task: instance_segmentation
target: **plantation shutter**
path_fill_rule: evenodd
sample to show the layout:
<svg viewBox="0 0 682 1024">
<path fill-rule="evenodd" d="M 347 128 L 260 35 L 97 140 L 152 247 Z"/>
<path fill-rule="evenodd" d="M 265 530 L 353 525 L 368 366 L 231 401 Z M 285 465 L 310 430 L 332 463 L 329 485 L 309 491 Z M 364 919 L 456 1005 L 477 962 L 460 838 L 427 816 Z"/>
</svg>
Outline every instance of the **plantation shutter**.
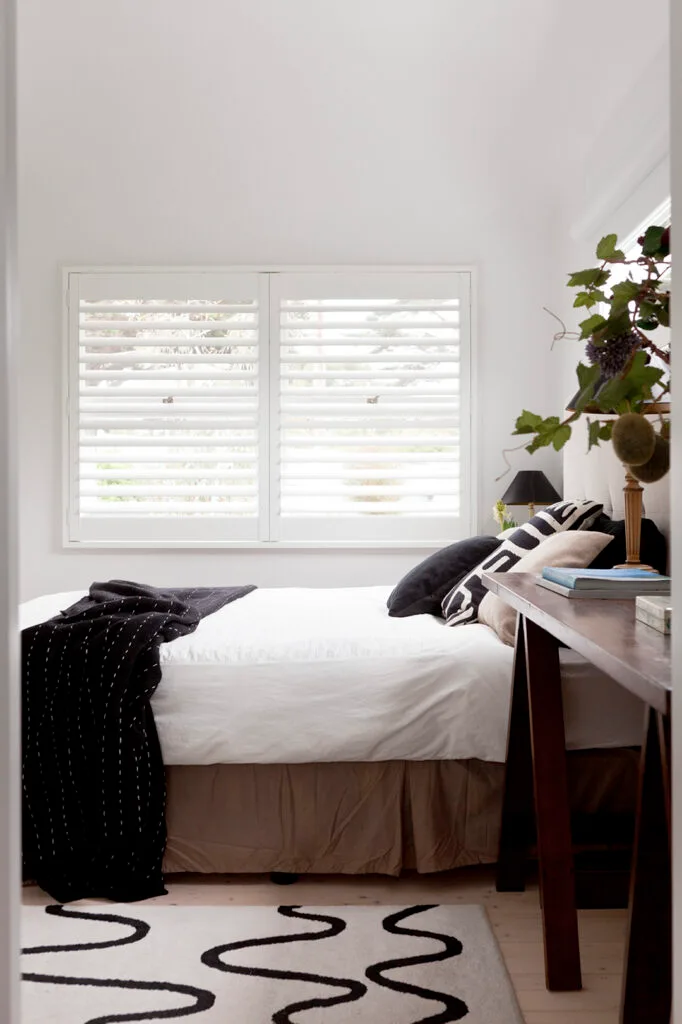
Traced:
<svg viewBox="0 0 682 1024">
<path fill-rule="evenodd" d="M 196 544 L 259 539 L 267 522 L 262 513 L 260 477 L 268 481 L 264 447 L 267 441 L 267 394 L 263 408 L 262 384 L 267 385 L 267 352 L 261 344 L 262 305 L 267 299 L 266 275 L 202 272 L 122 273 L 70 273 L 68 283 L 70 348 L 68 422 L 70 468 L 67 538 L 70 542 L 150 544 L 162 542 Z"/>
<path fill-rule="evenodd" d="M 432 272 L 365 272 L 353 274 L 327 272 L 306 274 L 281 273 L 271 276 L 271 345 L 270 535 L 273 540 L 320 542 L 448 542 L 470 533 L 469 334 L 469 274 Z"/>
<path fill-rule="evenodd" d="M 217 546 L 242 543 L 442 544 L 471 533 L 470 389 L 470 273 L 441 271 L 275 272 L 91 270 L 67 273 L 68 346 L 67 411 L 68 471 L 65 534 L 66 544 L 144 546 Z"/>
</svg>

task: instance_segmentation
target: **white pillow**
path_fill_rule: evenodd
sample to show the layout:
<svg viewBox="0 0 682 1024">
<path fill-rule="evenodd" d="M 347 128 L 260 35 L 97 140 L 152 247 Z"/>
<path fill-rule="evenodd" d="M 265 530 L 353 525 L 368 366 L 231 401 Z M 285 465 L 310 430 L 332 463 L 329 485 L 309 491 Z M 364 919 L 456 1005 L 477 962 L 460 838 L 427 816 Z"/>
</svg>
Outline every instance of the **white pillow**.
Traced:
<svg viewBox="0 0 682 1024">
<path fill-rule="evenodd" d="M 508 572 L 514 573 L 521 572 L 539 575 L 544 567 L 586 568 L 613 539 L 612 535 L 587 531 L 566 531 L 555 534 L 544 541 L 536 548 L 520 559 Z M 491 627 L 505 644 L 514 645 L 515 640 L 517 611 L 495 594 L 488 592 L 481 602 L 478 611 L 478 621 Z"/>
</svg>

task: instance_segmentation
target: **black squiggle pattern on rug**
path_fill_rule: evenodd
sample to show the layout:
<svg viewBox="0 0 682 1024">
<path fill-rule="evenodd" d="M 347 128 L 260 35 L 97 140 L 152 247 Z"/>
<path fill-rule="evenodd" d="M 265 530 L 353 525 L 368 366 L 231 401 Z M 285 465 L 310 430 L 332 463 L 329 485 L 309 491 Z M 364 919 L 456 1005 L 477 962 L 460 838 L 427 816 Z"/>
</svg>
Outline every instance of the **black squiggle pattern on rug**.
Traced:
<svg viewBox="0 0 682 1024">
<path fill-rule="evenodd" d="M 213 1007 L 216 997 L 211 991 L 191 986 L 162 982 L 149 982 L 124 979 L 108 979 L 64 976 L 30 973 L 22 973 L 22 980 L 28 982 L 135 990 L 171 992 L 192 997 L 196 1002 L 192 1005 L 170 1009 L 124 1014 L 113 1014 L 90 1019 L 82 1024 L 115 1024 L 121 1022 L 150 1021 L 184 1017 L 203 1012 Z M 95 914 L 67 911 L 64 907 L 52 905 L 45 908 L 47 914 L 60 917 L 100 921 L 105 923 L 120 924 L 133 928 L 133 934 L 118 939 L 94 943 L 73 944 L 62 946 L 27 947 L 21 951 L 23 955 L 104 949 L 142 941 L 148 935 L 151 926 L 144 921 L 110 914 Z"/>
<path fill-rule="evenodd" d="M 278 913 L 285 917 L 321 922 L 330 926 L 326 931 L 297 933 L 245 940 L 223 945 L 207 950 L 201 957 L 202 962 L 207 966 L 230 973 L 283 980 L 295 980 L 348 989 L 343 995 L 326 998 L 316 998 L 288 1005 L 274 1013 L 271 1019 L 272 1024 L 297 1024 L 292 1019 L 292 1014 L 315 1008 L 329 1007 L 359 1000 L 367 993 L 367 987 L 361 982 L 351 979 L 329 977 L 317 974 L 239 966 L 225 963 L 221 958 L 224 953 L 241 949 L 308 941 L 315 941 L 336 936 L 345 930 L 346 922 L 339 918 L 304 913 L 297 907 L 279 906 Z"/>
<path fill-rule="evenodd" d="M 445 1009 L 437 1015 L 421 1018 L 412 1024 L 446 1024 L 462 1019 L 469 1014 L 469 1008 L 463 1001 L 449 994 L 386 978 L 382 974 L 388 970 L 438 962 L 449 959 L 462 953 L 462 943 L 454 937 L 422 930 L 398 927 L 399 922 L 409 917 L 434 908 L 438 905 L 421 905 L 404 909 L 385 918 L 382 923 L 384 930 L 392 934 L 431 939 L 444 943 L 445 947 L 441 952 L 381 962 L 369 966 L 365 973 L 367 978 L 379 985 L 401 993 L 412 994 L 428 1000 L 444 1003 Z"/>
<path fill-rule="evenodd" d="M 133 928 L 132 934 L 118 939 L 92 943 L 84 943 L 62 946 L 51 946 L 29 947 L 20 950 L 23 955 L 57 952 L 78 951 L 101 948 L 110 948 L 137 942 L 145 938 L 149 932 L 151 926 L 146 922 L 135 919 L 109 914 L 84 913 L 68 910 L 60 905 L 50 905 L 45 907 L 45 913 L 50 916 L 88 920 L 94 920 L 106 923 L 119 924 Z"/>
</svg>

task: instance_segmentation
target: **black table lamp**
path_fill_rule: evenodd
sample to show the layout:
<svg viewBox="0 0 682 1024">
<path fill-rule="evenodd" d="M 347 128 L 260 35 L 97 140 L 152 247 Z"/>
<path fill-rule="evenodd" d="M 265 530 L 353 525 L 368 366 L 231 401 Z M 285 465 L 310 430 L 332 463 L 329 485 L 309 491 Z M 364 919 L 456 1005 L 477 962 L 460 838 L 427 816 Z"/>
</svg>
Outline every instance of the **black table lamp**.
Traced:
<svg viewBox="0 0 682 1024">
<path fill-rule="evenodd" d="M 502 502 L 509 505 L 528 505 L 530 516 L 535 514 L 535 504 L 550 504 L 562 498 L 542 471 L 519 471 L 502 497 Z"/>
</svg>

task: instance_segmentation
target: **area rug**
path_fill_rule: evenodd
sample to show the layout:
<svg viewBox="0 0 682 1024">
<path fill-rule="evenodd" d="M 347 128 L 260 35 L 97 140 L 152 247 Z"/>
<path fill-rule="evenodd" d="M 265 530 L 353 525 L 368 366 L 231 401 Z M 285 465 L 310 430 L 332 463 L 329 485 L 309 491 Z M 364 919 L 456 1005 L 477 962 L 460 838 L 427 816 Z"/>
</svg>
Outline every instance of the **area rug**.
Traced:
<svg viewBox="0 0 682 1024">
<path fill-rule="evenodd" d="M 464 1021 L 468 1024 L 523 1024 L 506 970 L 486 916 L 481 906 L 427 906 L 245 907 L 239 906 L 201 907 L 83 904 L 73 906 L 24 907 L 22 915 L 22 1024 L 108 1024 L 196 1017 L 198 1024 L 422 1024 Z"/>
</svg>

